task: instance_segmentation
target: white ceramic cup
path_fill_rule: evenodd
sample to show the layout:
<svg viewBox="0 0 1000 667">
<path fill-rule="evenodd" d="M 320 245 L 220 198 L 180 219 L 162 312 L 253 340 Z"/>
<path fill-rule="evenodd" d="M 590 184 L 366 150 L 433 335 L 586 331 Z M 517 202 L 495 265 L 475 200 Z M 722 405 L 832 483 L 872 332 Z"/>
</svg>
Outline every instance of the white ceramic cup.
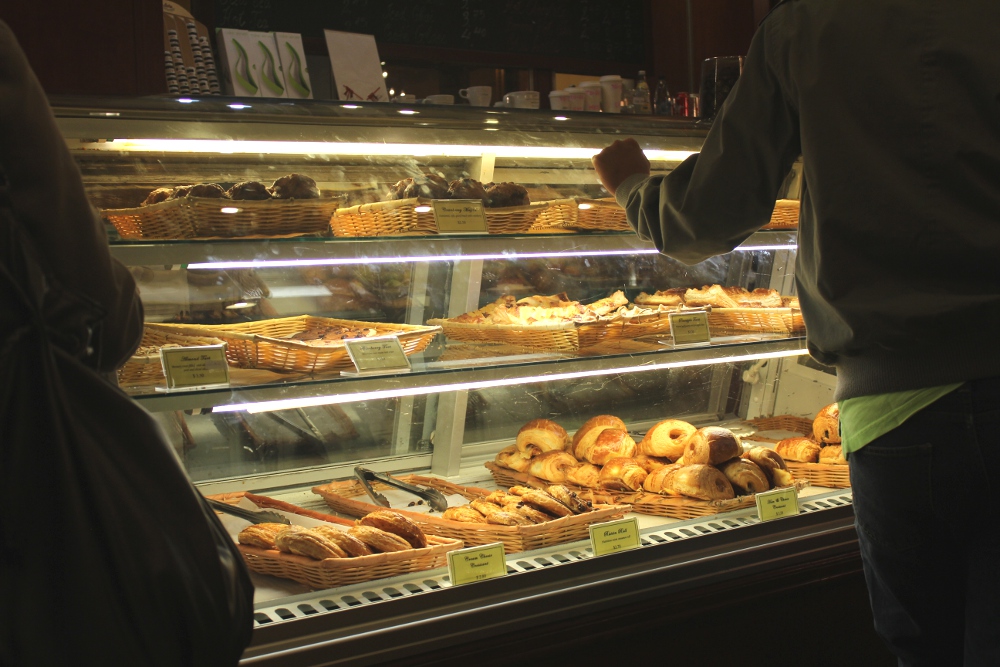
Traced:
<svg viewBox="0 0 1000 667">
<path fill-rule="evenodd" d="M 598 81 L 585 81 L 578 84 L 578 88 L 585 93 L 585 103 L 584 110 L 588 111 L 597 112 L 601 111 L 602 89 L 602 84 Z"/>
<path fill-rule="evenodd" d="M 570 110 L 570 106 L 569 106 L 571 94 L 565 91 L 556 90 L 549 92 L 549 98 L 550 108 L 553 110 Z"/>
<path fill-rule="evenodd" d="M 567 105 L 568 110 L 581 111 L 585 110 L 586 100 L 586 94 L 580 89 L 574 86 L 564 89 L 564 91 L 570 95 Z"/>
<path fill-rule="evenodd" d="M 492 86 L 472 86 L 458 91 L 460 97 L 468 100 L 471 106 L 488 107 L 492 100 Z"/>
<path fill-rule="evenodd" d="M 515 91 L 504 95 L 504 102 L 506 107 L 533 109 L 539 109 L 540 100 L 538 91 Z"/>
<path fill-rule="evenodd" d="M 425 104 L 448 105 L 454 104 L 454 95 L 448 94 L 438 94 L 434 95 L 429 95 L 421 101 Z"/>
<path fill-rule="evenodd" d="M 601 111 L 608 113 L 620 113 L 621 107 L 620 105 L 622 97 L 622 80 L 620 75 L 608 75 L 600 77 L 600 81 L 602 94 L 601 101 Z"/>
</svg>

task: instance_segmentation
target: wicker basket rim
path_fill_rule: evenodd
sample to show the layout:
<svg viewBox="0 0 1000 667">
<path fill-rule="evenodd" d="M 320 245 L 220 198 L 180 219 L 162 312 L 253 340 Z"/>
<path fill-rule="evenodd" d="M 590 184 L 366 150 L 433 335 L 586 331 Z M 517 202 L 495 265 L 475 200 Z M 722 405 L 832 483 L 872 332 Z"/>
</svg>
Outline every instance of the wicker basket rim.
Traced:
<svg viewBox="0 0 1000 667">
<path fill-rule="evenodd" d="M 141 212 L 153 212 L 186 206 L 204 206 L 208 205 L 217 206 L 222 202 L 232 202 L 234 206 L 247 209 L 265 209 L 294 204 L 300 207 L 321 207 L 346 201 L 346 196 L 342 195 L 305 199 L 234 200 L 226 198 L 184 197 L 170 199 L 150 205 L 115 209 L 102 209 L 101 214 L 126 215 Z"/>
<path fill-rule="evenodd" d="M 421 197 L 365 203 L 350 207 L 337 209 L 334 215 L 349 215 L 373 210 L 401 208 L 410 206 L 429 205 L 436 201 L 456 201 L 449 199 L 436 199 Z M 548 206 L 550 202 L 532 202 L 527 205 L 508 207 L 488 207 L 484 205 L 483 209 L 487 216 L 491 213 L 511 213 L 544 208 Z"/>
<path fill-rule="evenodd" d="M 330 558 L 318 560 L 303 556 L 282 552 L 276 549 L 265 549 L 250 545 L 238 544 L 239 549 L 246 552 L 271 558 L 276 558 L 288 562 L 295 562 L 308 567 L 316 567 L 329 570 L 352 569 L 373 565 L 380 563 L 415 559 L 443 551 L 449 551 L 455 548 L 460 548 L 465 545 L 462 540 L 434 535 L 426 535 L 429 545 L 425 547 L 392 552 L 372 554 L 347 558 Z"/>
</svg>

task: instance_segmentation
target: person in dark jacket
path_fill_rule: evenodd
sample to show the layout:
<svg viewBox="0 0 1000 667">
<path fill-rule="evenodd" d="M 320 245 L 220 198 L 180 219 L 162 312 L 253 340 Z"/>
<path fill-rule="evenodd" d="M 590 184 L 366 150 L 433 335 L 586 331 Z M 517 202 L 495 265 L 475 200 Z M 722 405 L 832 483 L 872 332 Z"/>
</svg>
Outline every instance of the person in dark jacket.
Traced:
<svg viewBox="0 0 1000 667">
<path fill-rule="evenodd" d="M 730 250 L 767 222 L 782 183 L 797 156 L 803 157 L 803 188 L 795 276 L 812 357 L 837 369 L 842 438 L 850 461 L 856 523 L 877 630 L 904 665 L 1000 665 L 1000 513 L 994 500 L 1000 451 L 1000 349 L 988 339 L 1000 324 L 1000 125 L 1000 3 L 971 0 L 787 0 L 777 5 L 754 36 L 742 75 L 713 122 L 702 151 L 665 176 L 650 176 L 649 164 L 635 140 L 617 141 L 593 158 L 599 179 L 625 209 L 635 230 L 664 253 L 690 264 Z"/>
<path fill-rule="evenodd" d="M 103 224 L 87 200 L 80 174 L 56 125 L 43 92 L 9 28 L 0 21 L 0 508 L 0 665 L 154 665 L 166 667 L 235 665 L 251 637 L 253 589 L 246 568 L 231 538 L 188 479 L 176 455 L 151 416 L 104 378 L 130 357 L 142 337 L 143 309 L 129 271 L 111 257 Z"/>
</svg>

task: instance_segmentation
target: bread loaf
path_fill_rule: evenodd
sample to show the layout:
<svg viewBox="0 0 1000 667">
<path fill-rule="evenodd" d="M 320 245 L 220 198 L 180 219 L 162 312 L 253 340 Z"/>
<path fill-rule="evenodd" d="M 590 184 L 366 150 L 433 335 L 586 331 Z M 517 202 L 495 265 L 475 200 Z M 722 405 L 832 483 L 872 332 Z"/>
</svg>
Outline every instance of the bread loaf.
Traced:
<svg viewBox="0 0 1000 667">
<path fill-rule="evenodd" d="M 674 419 L 667 419 L 659 422 L 649 429 L 639 444 L 639 452 L 648 456 L 663 457 L 675 460 L 681 457 L 684 453 L 685 448 L 696 429 L 693 425 L 683 421 Z"/>
<path fill-rule="evenodd" d="M 768 490 L 771 486 L 763 470 L 753 462 L 742 458 L 733 458 L 717 466 L 739 495 L 753 494 Z"/>
<path fill-rule="evenodd" d="M 786 460 L 801 462 L 818 462 L 821 447 L 808 438 L 802 437 L 792 437 L 780 441 L 776 444 L 775 449 L 778 454 Z"/>
<path fill-rule="evenodd" d="M 578 460 L 586 460 L 582 452 L 586 448 L 593 444 L 600 432 L 608 428 L 615 428 L 623 431 L 627 431 L 627 427 L 623 421 L 617 417 L 610 415 L 599 415 L 586 421 L 575 433 L 571 442 L 570 450 Z"/>
<path fill-rule="evenodd" d="M 596 488 L 600 488 L 599 478 L 600 472 L 600 468 L 588 462 L 582 462 L 566 471 L 566 481 L 581 487 Z"/>
<path fill-rule="evenodd" d="M 633 459 L 629 457 L 616 457 L 607 461 L 603 466 L 600 473 L 600 484 L 602 488 L 627 491 L 634 491 L 639 489 L 647 476 L 646 471 Z"/>
<path fill-rule="evenodd" d="M 566 481 L 568 469 L 578 466 L 579 462 L 567 451 L 550 451 L 530 459 L 527 473 L 553 483 L 560 483 Z"/>
<path fill-rule="evenodd" d="M 823 444 L 841 444 L 841 439 L 839 429 L 839 407 L 837 402 L 823 407 L 816 416 L 813 423 L 813 436 L 816 441 Z"/>
<path fill-rule="evenodd" d="M 609 460 L 619 457 L 633 457 L 637 451 L 637 445 L 626 431 L 614 428 L 610 428 L 601 431 L 591 445 L 583 448 L 584 459 L 596 465 L 605 465 Z"/>
<path fill-rule="evenodd" d="M 744 458 L 758 465 L 766 475 L 771 486 L 776 488 L 790 486 L 795 482 L 783 458 L 776 451 L 764 447 L 758 446 L 750 449 L 743 454 Z"/>
<path fill-rule="evenodd" d="M 735 498 L 734 489 L 723 473 L 716 468 L 709 465 L 696 464 L 694 465 L 686 465 L 674 471 L 668 478 L 670 489 L 682 495 L 703 500 L 723 500 Z"/>
<path fill-rule="evenodd" d="M 536 419 L 528 422 L 518 431 L 516 438 L 516 446 L 523 456 L 531 457 L 546 452 L 552 451 L 565 450 L 570 441 L 567 432 L 556 422 L 546 419 Z"/>
<path fill-rule="evenodd" d="M 683 462 L 687 465 L 699 464 L 716 465 L 742 454 L 742 446 L 734 433 L 727 429 L 720 427 L 706 427 L 697 430 L 688 441 L 683 456 Z"/>
</svg>

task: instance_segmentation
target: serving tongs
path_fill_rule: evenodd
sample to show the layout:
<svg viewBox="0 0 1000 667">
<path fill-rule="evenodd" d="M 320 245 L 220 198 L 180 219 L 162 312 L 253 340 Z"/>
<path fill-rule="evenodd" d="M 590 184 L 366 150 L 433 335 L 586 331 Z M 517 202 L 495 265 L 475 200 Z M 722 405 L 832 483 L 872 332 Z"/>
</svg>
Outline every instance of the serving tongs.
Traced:
<svg viewBox="0 0 1000 667">
<path fill-rule="evenodd" d="M 276 512 L 267 510 L 257 511 L 250 510 L 235 506 L 217 500 L 205 498 L 210 507 L 218 511 L 229 514 L 248 521 L 253 524 L 268 523 L 275 523 L 290 524 L 290 521 L 284 516 Z"/>
<path fill-rule="evenodd" d="M 385 507 L 391 507 L 387 498 L 376 491 L 371 485 L 371 481 L 377 481 L 413 494 L 428 502 L 431 508 L 437 511 L 444 511 L 449 508 L 447 500 L 441 492 L 435 489 L 415 485 L 400 481 L 386 473 L 379 473 L 359 466 L 354 469 L 355 475 L 368 495 L 375 504 Z"/>
</svg>

